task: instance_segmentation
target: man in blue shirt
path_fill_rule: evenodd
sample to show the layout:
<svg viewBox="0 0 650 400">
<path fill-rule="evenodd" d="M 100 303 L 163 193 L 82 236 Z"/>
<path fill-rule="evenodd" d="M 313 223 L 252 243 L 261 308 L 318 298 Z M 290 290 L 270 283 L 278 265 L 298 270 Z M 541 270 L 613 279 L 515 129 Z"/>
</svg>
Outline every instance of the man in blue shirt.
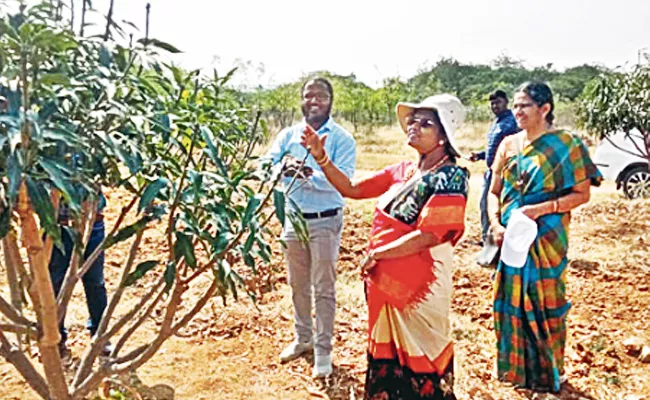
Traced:
<svg viewBox="0 0 650 400">
<path fill-rule="evenodd" d="M 296 339 L 280 354 L 281 362 L 290 361 L 314 349 L 314 376 L 323 377 L 332 373 L 331 353 L 336 300 L 335 291 L 336 270 L 342 227 L 344 199 L 328 182 L 319 166 L 311 155 L 306 158 L 304 169 L 300 164 L 308 154 L 301 144 L 301 136 L 307 124 L 321 136 L 327 134 L 325 148 L 333 163 L 351 178 L 354 173 L 356 158 L 356 145 L 353 136 L 334 121 L 330 115 L 333 101 L 333 89 L 328 80 L 321 78 L 315 78 L 305 82 L 302 88 L 302 111 L 305 119 L 299 123 L 283 130 L 277 136 L 269 153 L 274 165 L 281 165 L 283 169 L 285 190 L 295 174 L 300 174 L 287 194 L 298 209 L 291 210 L 301 213 L 307 224 L 310 241 L 306 244 L 301 243 L 291 223 L 287 219 L 283 228 L 282 238 L 286 244 L 285 254 L 287 261 L 294 311 Z M 314 336 L 311 313 L 312 303 L 312 286 L 316 313 L 316 332 Z"/>
<path fill-rule="evenodd" d="M 485 160 L 487 164 L 487 169 L 484 175 L 484 179 L 480 201 L 480 209 L 482 233 L 481 234 L 482 244 L 485 244 L 489 226 L 489 219 L 487 213 L 487 197 L 489 190 L 492 174 L 491 168 L 499 145 L 504 138 L 519 131 L 516 121 L 512 112 L 508 107 L 508 99 L 506 93 L 501 90 L 497 90 L 489 96 L 491 109 L 496 117 L 489 130 L 487 136 L 487 146 L 486 150 L 479 152 L 472 152 L 469 160 L 474 161 Z"/>
</svg>

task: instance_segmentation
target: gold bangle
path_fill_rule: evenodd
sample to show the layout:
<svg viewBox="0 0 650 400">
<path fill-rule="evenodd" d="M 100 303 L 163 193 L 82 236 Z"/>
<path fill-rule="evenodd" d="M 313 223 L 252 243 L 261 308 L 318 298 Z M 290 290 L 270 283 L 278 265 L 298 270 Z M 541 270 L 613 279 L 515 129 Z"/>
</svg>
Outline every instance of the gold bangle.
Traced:
<svg viewBox="0 0 650 400">
<path fill-rule="evenodd" d="M 320 166 L 322 167 L 326 165 L 330 160 L 326 153 L 325 156 L 318 160 L 316 160 L 316 163 Z"/>
<path fill-rule="evenodd" d="M 314 158 L 317 164 L 319 164 L 319 165 L 325 162 L 328 157 L 327 153 L 325 152 L 324 152 L 322 157 L 318 159 Z"/>
<path fill-rule="evenodd" d="M 559 211 L 559 199 L 555 199 L 553 202 L 553 213 L 558 213 Z"/>
<path fill-rule="evenodd" d="M 322 169 L 330 163 L 331 163 L 331 159 L 328 157 L 325 162 L 321 163 L 318 163 L 318 164 L 321 168 Z"/>
</svg>

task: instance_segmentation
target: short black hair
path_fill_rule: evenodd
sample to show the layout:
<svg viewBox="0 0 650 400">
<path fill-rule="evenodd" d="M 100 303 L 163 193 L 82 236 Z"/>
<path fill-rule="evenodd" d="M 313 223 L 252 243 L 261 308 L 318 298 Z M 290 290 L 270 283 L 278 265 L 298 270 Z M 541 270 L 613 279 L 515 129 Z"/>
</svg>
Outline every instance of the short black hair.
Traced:
<svg viewBox="0 0 650 400">
<path fill-rule="evenodd" d="M 324 86 L 328 92 L 333 103 L 333 96 L 334 98 L 332 84 L 325 78 L 318 76 L 316 76 L 305 81 L 302 86 L 301 91 L 301 97 L 308 83 L 315 83 Z"/>
<path fill-rule="evenodd" d="M 506 92 L 502 90 L 497 90 L 490 94 L 489 99 L 491 101 L 501 98 L 507 101 L 508 101 L 508 98 Z"/>
</svg>

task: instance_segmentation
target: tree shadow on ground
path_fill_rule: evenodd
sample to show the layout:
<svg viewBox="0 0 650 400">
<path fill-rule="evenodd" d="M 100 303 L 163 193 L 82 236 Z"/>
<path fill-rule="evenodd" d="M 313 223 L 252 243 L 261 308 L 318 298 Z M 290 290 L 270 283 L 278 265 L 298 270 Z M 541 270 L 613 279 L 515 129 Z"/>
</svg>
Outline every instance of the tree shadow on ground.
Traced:
<svg viewBox="0 0 650 400">
<path fill-rule="evenodd" d="M 534 400 L 599 400 L 592 396 L 576 388 L 569 383 L 564 383 L 561 387 L 561 391 L 558 393 L 542 393 L 536 392 L 529 390 L 525 390 L 524 395 L 527 399 Z"/>
<path fill-rule="evenodd" d="M 310 396 L 314 396 L 334 400 L 340 400 L 359 399 L 363 398 L 363 383 L 360 379 L 360 369 L 356 367 L 352 368 L 347 365 L 338 365 L 334 362 L 332 374 L 326 378 L 314 378 L 304 379 L 303 383 Z M 301 356 L 313 367 L 314 358 L 312 354 L 306 354 Z"/>
<path fill-rule="evenodd" d="M 569 267 L 570 269 L 587 273 L 596 273 L 600 270 L 600 265 L 598 262 L 577 258 L 579 259 L 574 259 L 569 262 Z"/>
<path fill-rule="evenodd" d="M 346 366 L 335 366 L 332 375 L 327 379 L 329 380 L 328 384 L 324 389 L 329 399 L 336 400 L 344 399 L 346 400 L 355 398 L 360 400 L 363 396 L 363 383 L 358 379 L 359 374 L 355 374 L 353 369 Z"/>
<path fill-rule="evenodd" d="M 148 386 L 142 382 L 135 372 L 132 372 L 127 375 L 120 376 L 117 385 L 117 389 L 120 389 L 119 384 L 123 385 L 126 392 L 122 392 L 125 396 L 129 396 L 129 392 L 134 391 L 139 395 L 142 400 L 175 400 L 175 389 L 169 385 L 163 384 L 157 384 L 152 386 Z"/>
</svg>

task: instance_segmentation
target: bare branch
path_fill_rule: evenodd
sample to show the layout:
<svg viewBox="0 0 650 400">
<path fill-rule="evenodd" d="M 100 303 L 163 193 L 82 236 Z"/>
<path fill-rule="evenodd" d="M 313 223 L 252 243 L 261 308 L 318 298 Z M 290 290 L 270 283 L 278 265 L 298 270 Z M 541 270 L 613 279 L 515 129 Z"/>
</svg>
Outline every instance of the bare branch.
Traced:
<svg viewBox="0 0 650 400">
<path fill-rule="evenodd" d="M 218 279 L 214 277 L 212 284 L 206 291 L 202 297 L 198 300 L 194 306 L 185 316 L 181 318 L 179 322 L 175 324 L 172 328 L 173 333 L 175 333 L 187 324 L 207 303 L 213 296 L 220 283 Z"/>
<path fill-rule="evenodd" d="M 117 355 L 126 343 L 131 336 L 137 329 L 138 327 L 142 325 L 151 314 L 156 306 L 161 301 L 165 291 L 161 289 L 156 297 L 149 305 L 147 308 L 127 329 L 116 344 L 112 355 Z M 160 284 L 153 287 L 159 290 L 162 288 L 162 280 Z M 134 308 L 133 311 L 140 311 L 143 308 L 137 308 L 139 309 Z M 112 329 L 107 335 L 107 336 L 114 332 L 115 329 Z M 134 312 L 133 316 L 137 313 Z M 152 294 L 156 292 L 150 292 Z"/>
<path fill-rule="evenodd" d="M 110 37 L 110 28 L 113 22 L 114 1 L 115 0 L 111 0 L 110 2 L 109 9 L 107 16 L 107 21 L 105 33 L 103 39 L 106 43 Z"/>
<path fill-rule="evenodd" d="M 24 334 L 29 336 L 33 339 L 38 339 L 38 332 L 34 324 L 33 326 L 29 326 L 12 324 L 6 324 L 0 323 L 0 332 L 10 332 L 15 333 L 19 335 L 23 335 Z"/>
<path fill-rule="evenodd" d="M 101 352 L 109 337 L 102 336 L 106 329 L 110 320 L 125 289 L 125 283 L 132 266 L 135 260 L 144 232 L 144 228 L 138 231 L 132 245 L 126 262 L 122 272 L 122 276 L 118 287 L 105 310 L 95 335 L 92 341 L 90 348 L 81 361 L 80 365 L 73 381 L 73 385 L 77 385 L 83 381 L 90 373 L 94 362 L 96 358 Z"/>
<path fill-rule="evenodd" d="M 24 325 L 31 326 L 35 324 L 27 319 L 21 315 L 19 311 L 17 310 L 10 304 L 0 295 L 0 312 L 12 321 Z"/>
<path fill-rule="evenodd" d="M 4 334 L 0 331 L 0 354 L 5 360 L 13 365 L 23 377 L 28 384 L 44 399 L 49 399 L 50 395 L 47 383 L 43 377 L 43 376 L 38 373 L 29 360 L 21 350 L 11 344 Z"/>
<path fill-rule="evenodd" d="M 85 21 L 87 10 L 87 4 L 88 0 L 82 0 L 82 8 L 81 21 L 80 32 L 79 34 L 82 38 L 84 35 L 84 29 L 86 24 Z"/>
<path fill-rule="evenodd" d="M 167 304 L 164 318 L 160 327 L 160 331 L 146 350 L 137 358 L 123 366 L 111 366 L 111 374 L 119 374 L 128 371 L 135 370 L 151 358 L 158 350 L 165 340 L 173 334 L 172 325 L 174 318 L 181 300 L 182 295 L 186 290 L 186 286 L 181 284 L 177 281 L 174 286 L 171 296 Z"/>
<path fill-rule="evenodd" d="M 64 282 L 58 297 L 58 309 L 60 313 L 64 312 L 71 297 L 74 287 L 78 281 L 90 268 L 104 249 L 104 245 L 107 239 L 115 235 L 122 224 L 126 216 L 134 206 L 142 193 L 143 187 L 133 198 L 127 206 L 123 207 L 121 212 L 111 231 L 104 239 L 84 262 L 75 275 L 71 275 L 71 281 L 68 283 Z"/>
<path fill-rule="evenodd" d="M 144 47 L 146 48 L 148 44 L 149 40 L 150 24 L 150 16 L 151 4 L 147 2 L 146 7 L 146 17 L 145 32 L 145 36 Z"/>
<path fill-rule="evenodd" d="M 608 136 L 604 138 L 612 145 L 612 146 L 621 151 L 629 155 L 631 155 L 637 157 L 643 157 L 643 154 L 641 154 L 635 153 L 618 145 Z"/>
<path fill-rule="evenodd" d="M 80 261 L 80 254 L 84 253 L 90 238 L 90 234 L 94 221 L 96 213 L 96 202 L 93 201 L 85 203 L 82 210 L 82 214 L 78 224 L 75 223 L 77 230 L 82 232 L 82 238 L 81 240 L 82 248 L 78 249 L 73 244 L 71 259 L 60 290 L 57 297 L 59 323 L 62 323 L 68 303 L 72 295 L 73 290 L 81 275 L 77 273 Z M 46 254 L 51 255 L 52 249 L 50 248 Z M 83 229 L 78 229 L 80 227 Z"/>
</svg>

